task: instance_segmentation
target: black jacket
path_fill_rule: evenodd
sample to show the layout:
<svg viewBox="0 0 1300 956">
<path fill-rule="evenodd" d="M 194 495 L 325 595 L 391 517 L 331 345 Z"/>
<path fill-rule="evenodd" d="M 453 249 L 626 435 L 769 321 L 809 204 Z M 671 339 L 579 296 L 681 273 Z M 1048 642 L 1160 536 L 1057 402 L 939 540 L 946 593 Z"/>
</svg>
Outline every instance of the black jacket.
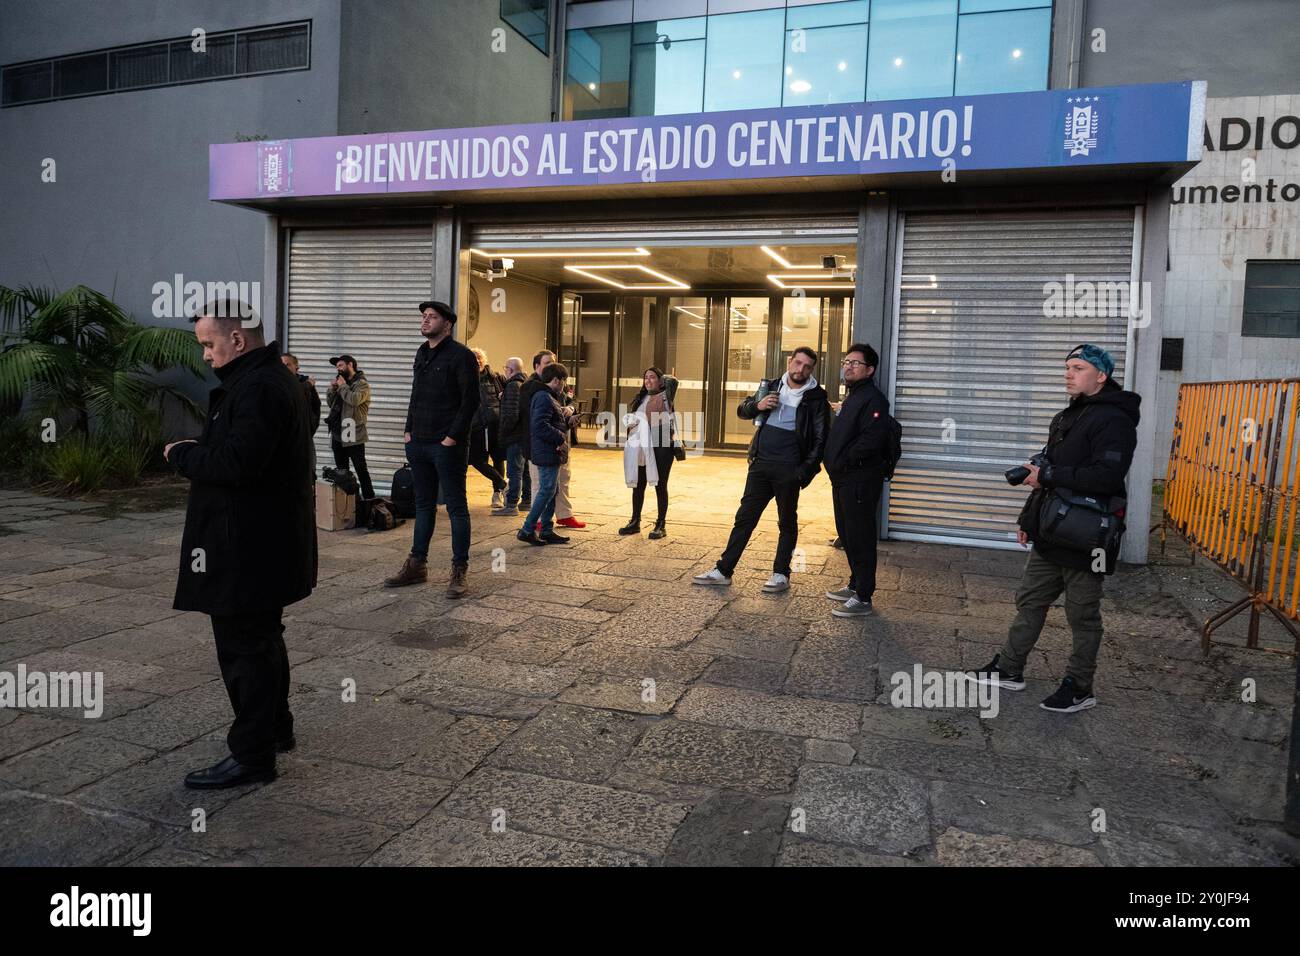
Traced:
<svg viewBox="0 0 1300 956">
<path fill-rule="evenodd" d="M 528 406 L 521 401 L 521 390 L 526 380 L 522 372 L 518 372 L 504 382 L 500 407 L 499 442 L 503 447 L 513 443 L 524 441 L 529 428 L 528 413 Z"/>
<path fill-rule="evenodd" d="M 313 434 L 318 430 L 321 419 L 321 409 L 322 405 L 320 396 L 315 386 L 311 384 L 307 375 L 298 374 L 297 379 L 308 404 L 310 425 Z"/>
<path fill-rule="evenodd" d="M 472 422 L 480 403 L 478 367 L 477 360 L 470 349 L 449 336 L 432 349 L 427 341 L 420 347 L 414 360 L 412 388 L 404 430 L 417 440 L 438 442 L 449 436 L 460 445 L 467 445 Z"/>
<path fill-rule="evenodd" d="M 863 478 L 883 478 L 886 470 L 885 457 L 888 452 L 890 439 L 888 400 L 870 379 L 849 386 L 849 391 L 832 426 L 825 450 L 825 464 L 827 472 L 833 483 L 851 481 Z"/>
<path fill-rule="evenodd" d="M 504 381 L 500 374 L 486 368 L 479 375 L 480 404 L 474 419 L 474 428 L 489 427 L 499 423 Z"/>
<path fill-rule="evenodd" d="M 176 445 L 169 461 L 191 481 L 174 605 L 176 609 L 222 615 L 279 609 L 309 596 L 316 583 L 317 564 L 311 424 L 300 384 L 281 362 L 278 343 L 251 351 L 215 371 L 220 383 L 210 394 L 208 414 L 199 442 Z"/>
<path fill-rule="evenodd" d="M 831 425 L 831 412 L 826 391 L 822 386 L 818 385 L 806 391 L 796 411 L 796 434 L 801 462 L 797 469 L 800 488 L 806 488 L 819 471 Z M 753 395 L 744 399 L 738 407 L 737 414 L 741 419 L 751 420 L 762 414 Z M 761 432 L 766 426 L 766 419 L 756 429 L 748 449 L 748 459 L 751 464 L 755 460 Z"/>
<path fill-rule="evenodd" d="M 1125 480 L 1136 446 L 1136 427 L 1140 418 L 1140 395 L 1120 389 L 1119 384 L 1110 379 L 1096 395 L 1077 397 L 1053 419 L 1044 453 L 1050 462 L 1039 471 L 1039 482 L 1044 489 L 1062 488 L 1096 497 L 1125 496 Z M 1082 552 L 1063 551 L 1036 542 L 1034 546 L 1041 556 L 1064 567 L 1090 570 L 1093 556 Z M 1046 491 L 1034 490 L 1029 496 L 1017 522 L 1033 541 L 1037 525 L 1038 510 Z"/>
<path fill-rule="evenodd" d="M 539 375 L 535 372 L 520 385 L 518 400 L 519 404 L 522 433 L 520 439 L 523 443 L 523 451 L 525 459 L 532 461 L 530 414 L 533 396 L 547 387 L 541 382 Z"/>
</svg>

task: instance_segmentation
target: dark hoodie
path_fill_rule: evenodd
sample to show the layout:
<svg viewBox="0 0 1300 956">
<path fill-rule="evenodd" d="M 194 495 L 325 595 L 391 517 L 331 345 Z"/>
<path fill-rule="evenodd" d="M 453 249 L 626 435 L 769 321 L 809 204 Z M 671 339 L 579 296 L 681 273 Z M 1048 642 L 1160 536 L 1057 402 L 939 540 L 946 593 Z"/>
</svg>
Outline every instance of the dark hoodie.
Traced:
<svg viewBox="0 0 1300 956">
<path fill-rule="evenodd" d="M 1109 379 L 1097 395 L 1076 397 L 1053 420 L 1044 452 L 1050 463 L 1040 470 L 1039 481 L 1044 489 L 1061 488 L 1098 497 L 1125 496 L 1125 480 L 1136 446 L 1136 427 L 1139 421 L 1140 396 L 1122 389 L 1115 381 Z M 1034 548 L 1045 558 L 1063 566 L 1084 569 L 1091 568 L 1092 556 L 1081 552 L 1066 552 L 1036 543 Z M 1033 538 L 1038 508 L 1044 492 L 1035 491 L 1029 497 L 1017 523 Z"/>
</svg>

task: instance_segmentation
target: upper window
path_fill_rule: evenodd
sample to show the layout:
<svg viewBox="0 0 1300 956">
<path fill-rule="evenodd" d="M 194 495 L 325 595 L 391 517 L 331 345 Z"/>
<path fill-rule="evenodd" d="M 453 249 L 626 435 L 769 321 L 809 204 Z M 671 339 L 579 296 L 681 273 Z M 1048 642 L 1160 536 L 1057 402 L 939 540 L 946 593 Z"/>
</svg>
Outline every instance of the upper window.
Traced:
<svg viewBox="0 0 1300 956">
<path fill-rule="evenodd" d="M 1052 0 L 845 0 L 643 22 L 621 22 L 638 14 L 639 4 L 609 1 L 570 6 L 570 13 L 581 9 L 583 26 L 568 30 L 564 118 L 578 119 L 934 97 L 1047 89 Z M 702 10 L 704 2 L 664 4 L 656 9 Z"/>
<path fill-rule="evenodd" d="M 1300 338 L 1300 260 L 1249 260 L 1247 264 L 1243 306 L 1242 336 Z"/>
<path fill-rule="evenodd" d="M 549 55 L 550 11 L 550 0 L 500 0 L 500 17 L 543 53 Z"/>
<path fill-rule="evenodd" d="M 275 72 L 310 69 L 310 21 L 299 23 L 184 37 L 3 66 L 0 101 L 5 107 L 46 101 Z"/>
</svg>

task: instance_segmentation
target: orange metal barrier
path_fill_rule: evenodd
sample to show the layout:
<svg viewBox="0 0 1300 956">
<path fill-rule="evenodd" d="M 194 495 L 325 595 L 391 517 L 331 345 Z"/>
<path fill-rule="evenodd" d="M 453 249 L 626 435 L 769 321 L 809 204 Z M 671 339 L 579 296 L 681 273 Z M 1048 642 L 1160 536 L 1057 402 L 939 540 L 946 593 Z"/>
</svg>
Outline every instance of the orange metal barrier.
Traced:
<svg viewBox="0 0 1300 956">
<path fill-rule="evenodd" d="M 1162 546 L 1167 528 L 1173 527 L 1193 550 L 1212 560 L 1245 588 L 1248 595 L 1206 622 L 1202 631 L 1203 651 L 1208 654 L 1215 628 L 1248 607 L 1251 615 L 1246 646 L 1257 648 L 1260 611 L 1266 607 L 1291 633 L 1300 652 L 1297 606 L 1300 601 L 1300 404 L 1300 378 L 1184 384 L 1180 388 L 1167 474 L 1161 530 Z"/>
</svg>

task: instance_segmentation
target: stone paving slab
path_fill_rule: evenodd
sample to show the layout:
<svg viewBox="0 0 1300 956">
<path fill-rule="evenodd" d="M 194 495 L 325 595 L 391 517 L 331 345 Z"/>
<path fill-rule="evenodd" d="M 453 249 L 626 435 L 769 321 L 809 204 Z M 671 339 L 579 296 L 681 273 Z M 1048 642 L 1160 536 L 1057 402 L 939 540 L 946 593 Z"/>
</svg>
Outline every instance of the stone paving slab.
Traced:
<svg viewBox="0 0 1300 956">
<path fill-rule="evenodd" d="M 223 756 L 230 714 L 206 616 L 172 610 L 182 511 L 113 513 L 101 505 L 20 493 L 1 502 L 0 599 L 0 667 L 103 672 L 106 713 L 95 721 L 65 708 L 0 708 L 0 862 L 234 866 L 279 864 L 396 865 L 1300 865 L 1300 843 L 1280 830 L 1294 675 L 1292 660 L 1224 645 L 1201 655 L 1198 624 L 1238 594 L 1230 580 L 1177 551 L 1107 579 L 1097 709 L 1066 717 L 1037 708 L 1059 679 L 1073 644 L 1062 606 L 1054 606 L 1027 668 L 1028 689 L 1000 694 L 995 717 L 974 707 L 893 707 L 895 674 L 983 666 L 1004 642 L 1025 554 L 900 541 L 881 543 L 875 617 L 837 620 L 823 594 L 848 578 L 843 553 L 832 548 L 828 488 L 819 479 L 802 498 L 799 566 L 786 593 L 762 593 L 776 548 L 775 514 L 765 514 L 729 588 L 693 586 L 691 575 L 712 566 L 725 543 L 743 479 L 744 459 L 706 456 L 675 471 L 667 539 L 616 535 L 629 510 L 618 454 L 576 449 L 572 496 L 586 527 L 565 548 L 528 548 L 513 539 L 517 519 L 488 516 L 486 483 L 471 483 L 471 595 L 459 603 L 443 595 L 450 545 L 444 521 L 432 543 L 430 584 L 389 591 L 379 585 L 402 561 L 412 531 L 320 533 L 321 577 L 314 595 L 285 612 L 298 749 L 281 757 L 277 782 L 216 794 L 184 791 L 182 775 Z M 1243 641 L 1240 619 L 1223 627 L 1223 641 Z M 206 833 L 191 830 L 194 810 L 206 813 Z"/>
</svg>

